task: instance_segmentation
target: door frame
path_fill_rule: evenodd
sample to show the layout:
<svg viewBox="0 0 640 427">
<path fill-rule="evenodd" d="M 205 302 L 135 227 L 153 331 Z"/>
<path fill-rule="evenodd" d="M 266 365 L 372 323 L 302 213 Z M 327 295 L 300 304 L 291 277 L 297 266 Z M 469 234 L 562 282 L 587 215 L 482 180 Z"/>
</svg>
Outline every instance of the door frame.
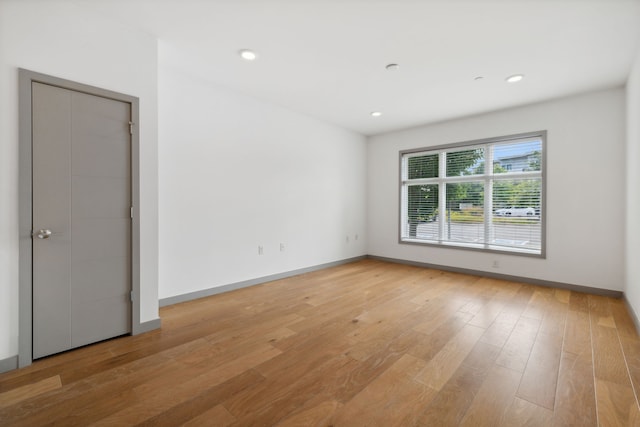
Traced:
<svg viewBox="0 0 640 427">
<path fill-rule="evenodd" d="M 127 103 L 131 105 L 131 121 L 133 122 L 131 140 L 131 200 L 133 212 L 131 235 L 131 335 L 144 332 L 140 322 L 140 225 L 139 180 L 139 98 L 23 69 L 19 69 L 19 192 L 19 306 L 19 335 L 18 368 L 30 365 L 33 360 L 33 242 L 31 234 L 33 228 L 32 146 L 32 83 L 37 82 L 91 95 L 97 96 Z"/>
</svg>

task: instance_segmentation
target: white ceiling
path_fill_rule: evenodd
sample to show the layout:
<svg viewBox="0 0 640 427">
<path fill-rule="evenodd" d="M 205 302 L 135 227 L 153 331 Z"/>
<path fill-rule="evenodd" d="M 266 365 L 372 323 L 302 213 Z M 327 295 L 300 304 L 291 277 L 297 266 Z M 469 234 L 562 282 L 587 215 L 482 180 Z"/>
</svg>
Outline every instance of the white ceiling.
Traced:
<svg viewBox="0 0 640 427">
<path fill-rule="evenodd" d="M 78 5 L 138 27 L 159 37 L 163 52 L 198 76 L 234 90 L 367 135 L 519 105 L 591 90 L 624 84 L 640 44 L 640 0 L 266 0 L 261 1 L 225 0 L 82 0 Z M 251 63 L 241 60 L 236 53 L 242 48 L 251 48 L 259 54 L 258 60 Z M 515 73 L 526 74 L 521 83 L 507 84 L 504 78 Z M 395 73 L 384 70 L 388 62 L 401 64 Z M 381 111 L 383 115 L 377 118 L 370 117 L 371 111 Z"/>
</svg>

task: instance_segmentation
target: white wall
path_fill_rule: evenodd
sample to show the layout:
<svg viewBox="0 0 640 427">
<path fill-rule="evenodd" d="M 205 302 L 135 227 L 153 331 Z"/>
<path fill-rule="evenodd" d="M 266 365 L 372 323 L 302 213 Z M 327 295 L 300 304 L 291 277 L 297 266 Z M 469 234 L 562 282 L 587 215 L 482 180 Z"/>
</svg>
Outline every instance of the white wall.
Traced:
<svg viewBox="0 0 640 427">
<path fill-rule="evenodd" d="M 626 209 L 626 261 L 625 294 L 637 317 L 640 313 L 640 50 L 627 82 L 627 143 L 626 198 L 627 202 Z"/>
<path fill-rule="evenodd" d="M 241 95 L 199 79 L 181 69 L 170 47 L 160 43 L 159 91 L 160 235 L 160 299 L 366 254 L 365 228 L 366 146 L 364 137 L 294 112 Z M 258 255 L 258 244 L 264 247 L 264 255 Z M 280 242 L 286 246 L 284 252 L 280 252 Z"/>
<path fill-rule="evenodd" d="M 368 153 L 368 254 L 407 260 L 614 290 L 623 290 L 625 178 L 625 93 L 621 88 L 592 93 L 376 136 L 370 139 Z M 417 148 L 547 129 L 547 259 L 402 244 L 398 244 L 399 188 L 399 150 Z M 492 260 L 499 260 L 500 269 L 492 268 Z"/>
<path fill-rule="evenodd" d="M 148 35 L 130 30 L 84 10 L 80 4 L 61 1 L 38 2 L 26 1 L 2 1 L 0 5 L 0 107 L 0 361 L 18 353 L 18 73 L 18 67 L 140 97 L 141 196 L 141 322 L 158 318 L 157 289 L 157 41 Z"/>
</svg>

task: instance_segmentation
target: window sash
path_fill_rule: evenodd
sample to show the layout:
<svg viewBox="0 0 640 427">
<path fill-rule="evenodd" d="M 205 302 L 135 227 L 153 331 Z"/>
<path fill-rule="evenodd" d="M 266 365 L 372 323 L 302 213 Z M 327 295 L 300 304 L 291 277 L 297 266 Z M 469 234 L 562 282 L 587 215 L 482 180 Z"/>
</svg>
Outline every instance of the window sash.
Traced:
<svg viewBox="0 0 640 427">
<path fill-rule="evenodd" d="M 432 244 L 449 247 L 455 247 L 544 256 L 544 214 L 545 182 L 544 177 L 546 132 L 540 132 L 446 146 L 401 152 L 401 176 L 400 184 L 401 188 L 400 241 L 404 243 Z M 508 181 L 515 182 L 532 181 L 537 183 L 539 197 L 531 207 L 536 213 L 527 218 L 517 217 L 505 217 L 496 219 L 493 193 L 494 185 Z M 430 238 L 418 235 L 415 219 L 410 225 L 408 192 L 409 186 L 437 186 L 439 198 L 437 219 L 428 225 Z M 471 212 L 464 212 L 459 205 L 454 214 L 447 202 L 451 204 L 452 196 L 447 196 L 447 186 L 467 183 L 483 183 L 482 204 L 464 207 Z M 408 163 L 411 158 L 438 154 L 439 166 L 438 177 L 408 179 Z M 447 155 L 471 150 L 482 150 L 482 158 L 471 166 L 463 169 L 462 175 L 447 176 Z M 494 172 L 494 168 L 501 167 L 503 158 L 518 158 L 514 162 L 520 162 L 518 171 L 510 171 L 505 168 Z M 467 230 L 459 231 L 451 238 L 455 228 L 451 217 L 456 217 L 456 227 L 467 225 Z M 519 153 L 520 148 L 540 147 L 534 151 L 530 152 L 523 151 Z M 531 158 L 535 158 L 536 164 L 524 163 Z M 510 156 L 499 158 L 496 153 L 510 154 Z M 512 210 L 518 215 L 523 214 L 523 210 Z M 515 237 L 511 239 L 503 238 L 510 235 Z M 540 170 L 528 170 L 531 166 Z M 526 236 L 518 241 L 517 236 Z M 482 163 L 484 170 L 478 171 Z M 434 231 L 437 226 L 437 239 Z M 505 147 L 516 153 L 507 151 Z"/>
</svg>

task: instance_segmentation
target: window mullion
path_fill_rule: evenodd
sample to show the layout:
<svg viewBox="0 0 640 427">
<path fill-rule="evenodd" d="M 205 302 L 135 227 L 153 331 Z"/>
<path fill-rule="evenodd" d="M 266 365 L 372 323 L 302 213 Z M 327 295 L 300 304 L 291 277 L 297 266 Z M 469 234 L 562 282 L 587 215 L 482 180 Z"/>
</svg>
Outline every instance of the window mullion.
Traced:
<svg viewBox="0 0 640 427">
<path fill-rule="evenodd" d="M 494 148 L 493 144 L 489 144 L 486 148 L 485 153 L 485 164 L 484 197 L 484 218 L 485 240 L 484 244 L 485 248 L 488 248 L 489 244 L 494 241 L 495 236 L 492 218 L 493 212 L 493 187 L 492 183 L 493 171 L 493 166 Z"/>
<path fill-rule="evenodd" d="M 408 213 L 406 208 L 405 208 L 408 204 L 408 186 L 405 184 L 401 184 L 401 210 L 400 215 L 401 221 L 400 228 L 401 236 L 408 236 L 407 230 L 408 224 Z"/>
<path fill-rule="evenodd" d="M 542 176 L 541 171 L 531 171 L 527 172 L 520 172 L 512 173 L 514 172 L 498 174 L 493 174 L 492 178 L 496 180 L 505 180 L 528 179 L 532 179 L 541 178 Z"/>
<path fill-rule="evenodd" d="M 439 193 L 438 208 L 439 212 L 438 216 L 439 220 L 439 234 L 438 238 L 441 243 L 444 239 L 445 234 L 446 208 L 446 185 L 445 181 L 446 173 L 446 153 L 442 151 L 439 155 Z"/>
<path fill-rule="evenodd" d="M 404 185 L 433 185 L 438 184 L 440 180 L 437 178 L 418 178 L 420 179 L 403 180 L 402 183 Z"/>
</svg>

